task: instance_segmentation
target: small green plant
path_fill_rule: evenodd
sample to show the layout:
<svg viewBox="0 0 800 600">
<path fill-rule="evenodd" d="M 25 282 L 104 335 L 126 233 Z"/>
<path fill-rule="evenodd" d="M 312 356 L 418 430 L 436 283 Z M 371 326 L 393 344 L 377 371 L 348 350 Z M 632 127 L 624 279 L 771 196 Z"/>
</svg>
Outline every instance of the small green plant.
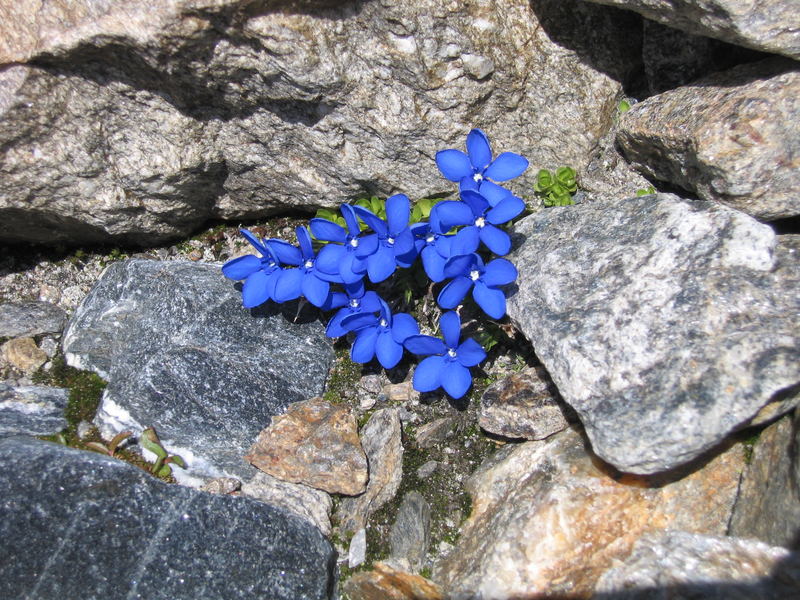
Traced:
<svg viewBox="0 0 800 600">
<path fill-rule="evenodd" d="M 132 431 L 124 431 L 119 433 L 106 445 L 99 442 L 90 441 L 85 444 L 87 447 L 98 452 L 106 454 L 113 457 L 118 448 L 123 441 L 132 436 Z"/>
<path fill-rule="evenodd" d="M 150 469 L 151 473 L 160 477 L 166 477 L 172 474 L 172 470 L 169 464 L 174 464 L 185 470 L 186 465 L 183 459 L 177 455 L 169 455 L 167 451 L 161 443 L 153 427 L 149 427 L 143 431 L 140 437 L 140 443 L 143 447 L 156 455 L 156 460 Z"/>
<path fill-rule="evenodd" d="M 630 110 L 631 106 L 631 104 L 629 100 L 624 98 L 619 102 L 618 106 L 618 110 L 620 114 L 623 114 Z"/>
<path fill-rule="evenodd" d="M 636 190 L 636 196 L 638 197 L 655 194 L 656 193 L 656 189 L 652 186 L 648 186 L 647 188 L 641 188 Z"/>
<path fill-rule="evenodd" d="M 574 204 L 572 196 L 578 189 L 575 170 L 569 167 L 564 166 L 556 169 L 555 174 L 547 169 L 542 169 L 538 172 L 534 190 L 541 197 L 545 207 L 562 206 L 566 206 Z"/>
</svg>

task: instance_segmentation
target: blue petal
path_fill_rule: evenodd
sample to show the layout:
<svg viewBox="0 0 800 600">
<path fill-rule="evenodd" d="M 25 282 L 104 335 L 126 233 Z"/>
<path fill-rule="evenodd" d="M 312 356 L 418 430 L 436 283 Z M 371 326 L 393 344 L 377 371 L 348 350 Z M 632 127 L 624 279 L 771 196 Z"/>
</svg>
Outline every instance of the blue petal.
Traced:
<svg viewBox="0 0 800 600">
<path fill-rule="evenodd" d="M 396 270 L 396 264 L 393 249 L 381 244 L 373 255 L 369 257 L 367 270 L 369 275 L 369 278 L 372 283 L 378 283 L 388 278 Z"/>
<path fill-rule="evenodd" d="M 499 258 L 492 261 L 486 266 L 485 271 L 481 276 L 481 280 L 488 286 L 495 287 L 509 284 L 517 278 L 518 272 L 514 265 L 506 259 Z"/>
<path fill-rule="evenodd" d="M 476 251 L 480 242 L 478 227 L 474 226 L 468 226 L 459 231 L 454 237 L 451 242 L 450 249 L 450 255 L 453 256 L 470 254 Z"/>
<path fill-rule="evenodd" d="M 437 152 L 435 159 L 437 166 L 444 177 L 450 181 L 457 182 L 467 176 L 471 177 L 473 173 L 472 165 L 467 155 L 458 150 L 452 149 Z"/>
<path fill-rule="evenodd" d="M 386 212 L 388 228 L 388 232 L 396 237 L 403 230 L 407 228 L 410 215 L 410 202 L 407 196 L 403 194 L 397 194 L 388 198 L 386 202 Z"/>
<path fill-rule="evenodd" d="M 434 282 L 440 282 L 445 278 L 443 270 L 445 263 L 445 258 L 440 255 L 434 247 L 427 246 L 421 252 L 422 260 L 424 269 L 429 278 Z"/>
<path fill-rule="evenodd" d="M 450 311 L 443 314 L 440 318 L 439 324 L 442 332 L 444 341 L 448 348 L 454 349 L 458 347 L 460 335 L 461 321 L 457 312 Z"/>
<path fill-rule="evenodd" d="M 353 362 L 360 363 L 366 363 L 372 360 L 375 354 L 376 337 L 378 333 L 375 327 L 367 327 L 359 332 L 352 346 L 350 355 Z"/>
<path fill-rule="evenodd" d="M 438 354 L 436 355 L 444 354 L 447 350 L 447 348 L 442 340 L 438 338 L 426 335 L 414 335 L 407 338 L 404 342 L 404 347 L 410 352 L 416 354 L 425 355 Z"/>
<path fill-rule="evenodd" d="M 407 227 L 397 234 L 394 239 L 394 251 L 396 256 L 400 256 L 406 254 L 414 249 L 414 237 L 410 229 Z"/>
<path fill-rule="evenodd" d="M 319 240 L 343 243 L 346 241 L 347 233 L 341 226 L 325 219 L 315 218 L 309 222 L 310 229 L 315 238 Z"/>
<path fill-rule="evenodd" d="M 357 258 L 353 252 L 345 251 L 342 256 L 339 265 L 339 273 L 344 283 L 354 283 L 362 279 L 364 276 L 365 271 L 363 263 Z"/>
<path fill-rule="evenodd" d="M 322 310 L 327 311 L 336 309 L 346 305 L 348 303 L 348 299 L 346 295 L 340 292 L 332 292 L 328 297 L 324 303 L 320 307 Z"/>
<path fill-rule="evenodd" d="M 496 206 L 498 203 L 511 194 L 511 192 L 505 188 L 487 179 L 483 179 L 479 187 L 479 193 L 489 202 L 491 206 Z"/>
<path fill-rule="evenodd" d="M 395 260 L 398 266 L 405 268 L 411 267 L 414 263 L 419 253 L 417 245 L 412 245 L 411 249 L 407 252 L 401 254 L 397 252 L 397 248 L 395 248 Z"/>
<path fill-rule="evenodd" d="M 401 359 L 403 354 L 403 346 L 399 343 L 395 341 L 389 331 L 378 332 L 377 340 L 375 344 L 375 352 L 380 363 L 384 368 L 389 369 L 397 365 Z"/>
<path fill-rule="evenodd" d="M 340 323 L 342 329 L 349 332 L 352 331 L 356 331 L 368 327 L 373 327 L 378 324 L 378 320 L 374 313 L 362 311 L 357 312 L 353 312 L 342 319 Z"/>
<path fill-rule="evenodd" d="M 264 256 L 268 254 L 262 241 L 255 235 L 249 231 L 245 229 L 240 229 L 239 231 L 242 236 L 257 250 Z"/>
<path fill-rule="evenodd" d="M 375 292 L 370 290 L 370 291 L 365 292 L 362 298 L 361 303 L 362 310 L 375 313 L 379 312 L 381 308 L 381 304 L 382 300 L 379 295 Z"/>
<path fill-rule="evenodd" d="M 340 211 L 346 223 L 348 232 L 351 237 L 356 237 L 360 232 L 360 228 L 357 217 L 354 211 L 354 207 L 347 204 L 341 204 Z"/>
<path fill-rule="evenodd" d="M 243 307 L 250 308 L 258 306 L 265 302 L 271 298 L 271 292 L 274 291 L 274 279 L 262 270 L 258 270 L 250 275 L 244 282 L 242 293 Z"/>
<path fill-rule="evenodd" d="M 346 250 L 343 246 L 331 244 L 327 244 L 321 248 L 315 262 L 316 268 L 321 271 L 328 274 L 339 274 L 339 265 Z"/>
<path fill-rule="evenodd" d="M 443 388 L 452 398 L 457 399 L 462 398 L 471 385 L 472 381 L 471 375 L 469 370 L 456 361 L 445 361 L 446 363 L 441 374 L 441 383 Z"/>
<path fill-rule="evenodd" d="M 467 338 L 457 349 L 457 360 L 465 367 L 471 367 L 480 364 L 486 357 L 486 353 L 479 343 L 471 338 Z"/>
<path fill-rule="evenodd" d="M 415 369 L 413 377 L 413 385 L 414 389 L 420 392 L 428 392 L 436 389 L 441 386 L 440 379 L 445 361 L 443 357 L 439 356 L 429 356 L 420 362 Z"/>
<path fill-rule="evenodd" d="M 257 257 L 253 255 L 246 255 L 230 260 L 223 265 L 222 270 L 225 277 L 236 281 L 244 279 L 261 268 L 261 260 Z"/>
<path fill-rule="evenodd" d="M 484 283 L 479 280 L 475 284 L 473 291 L 473 297 L 476 302 L 487 315 L 495 319 L 500 319 L 506 314 L 506 303 L 504 293 L 500 290 L 487 287 Z"/>
<path fill-rule="evenodd" d="M 454 278 L 464 276 L 468 276 L 473 268 L 476 264 L 476 254 L 468 254 L 466 255 L 458 255 L 452 257 L 445 262 L 444 271 L 443 271 L 446 278 Z"/>
<path fill-rule="evenodd" d="M 511 240 L 507 233 L 490 224 L 486 224 L 480 231 L 480 239 L 488 249 L 500 256 L 507 254 L 511 248 Z"/>
<path fill-rule="evenodd" d="M 451 280 L 442 290 L 437 299 L 438 304 L 443 308 L 450 309 L 454 308 L 459 305 L 474 282 L 469 277 L 461 276 Z"/>
<path fill-rule="evenodd" d="M 472 218 L 470 222 L 474 221 L 475 218 L 483 216 L 486 210 L 490 205 L 488 201 L 479 193 L 474 191 L 466 190 L 460 193 L 460 195 L 464 203 L 470 207 L 472 214 Z"/>
<path fill-rule="evenodd" d="M 437 251 L 443 258 L 448 258 L 453 255 L 450 249 L 453 237 L 452 235 L 448 236 L 443 235 L 438 237 L 435 242 L 435 246 Z"/>
<path fill-rule="evenodd" d="M 419 335 L 420 331 L 416 320 L 410 314 L 404 313 L 398 313 L 393 316 L 391 329 L 391 333 L 394 340 L 399 343 L 404 343 L 406 339 L 414 335 Z"/>
<path fill-rule="evenodd" d="M 355 205 L 351 208 L 359 218 L 373 231 L 381 237 L 386 237 L 388 230 L 388 228 L 385 222 L 369 210 L 363 207 Z"/>
<path fill-rule="evenodd" d="M 340 337 L 349 333 L 341 325 L 342 320 L 348 316 L 353 314 L 349 307 L 344 307 L 339 310 L 329 322 L 326 328 L 326 336 L 332 338 Z"/>
<path fill-rule="evenodd" d="M 510 152 L 504 152 L 499 155 L 491 164 L 485 172 L 484 175 L 489 178 L 498 181 L 505 181 L 516 177 L 522 174 L 528 167 L 528 160 L 517 154 Z"/>
<path fill-rule="evenodd" d="M 459 201 L 444 201 L 435 205 L 432 211 L 432 217 L 431 222 L 436 222 L 442 231 L 449 231 L 452 227 L 465 225 L 473 223 L 475 217 L 469 205 Z M 433 216 L 435 210 L 435 218 Z"/>
<path fill-rule="evenodd" d="M 306 260 L 313 258 L 314 254 L 312 241 L 308 229 L 304 226 L 300 226 L 296 228 L 296 235 L 303 259 Z"/>
<path fill-rule="evenodd" d="M 356 257 L 362 260 L 375 253 L 379 244 L 379 238 L 377 234 L 371 234 L 358 238 L 358 244 L 353 251 L 355 253 Z"/>
<path fill-rule="evenodd" d="M 283 240 L 277 239 L 268 239 L 266 244 L 273 252 L 280 263 L 297 266 L 303 262 L 302 255 L 300 249 Z"/>
<path fill-rule="evenodd" d="M 304 276 L 304 272 L 300 269 L 287 269 L 281 271 L 276 279 L 275 288 L 272 298 L 277 302 L 281 303 L 298 298 L 302 292 L 302 280 Z"/>
<path fill-rule="evenodd" d="M 495 225 L 499 225 L 507 222 L 519 215 L 525 208 L 525 203 L 519 198 L 513 195 L 509 195 L 498 203 L 495 207 L 488 211 L 486 215 L 486 220 Z"/>
<path fill-rule="evenodd" d="M 303 278 L 301 287 L 302 295 L 312 304 L 318 307 L 322 307 L 326 302 L 330 293 L 330 283 L 319 278 L 313 273 L 306 273 Z"/>
<path fill-rule="evenodd" d="M 481 171 L 489 165 L 492 159 L 492 153 L 488 139 L 484 132 L 479 129 L 472 129 L 467 137 L 466 144 L 469 157 L 473 167 Z"/>
</svg>

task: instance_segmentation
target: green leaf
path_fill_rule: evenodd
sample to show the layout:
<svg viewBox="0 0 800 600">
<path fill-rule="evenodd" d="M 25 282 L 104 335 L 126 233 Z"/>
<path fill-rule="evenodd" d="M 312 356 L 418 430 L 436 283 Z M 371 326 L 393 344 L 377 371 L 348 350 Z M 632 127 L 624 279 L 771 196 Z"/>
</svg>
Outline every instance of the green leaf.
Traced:
<svg viewBox="0 0 800 600">
<path fill-rule="evenodd" d="M 165 464 L 163 464 L 155 473 L 160 477 L 167 477 L 171 475 L 172 471 L 172 470 L 169 465 Z"/>
<path fill-rule="evenodd" d="M 418 202 L 414 206 L 411 212 L 410 219 L 410 223 L 412 224 L 420 222 L 422 219 L 422 211 Z"/>
<path fill-rule="evenodd" d="M 85 445 L 89 448 L 100 453 L 109 455 L 113 454 L 104 444 L 97 442 L 87 442 Z"/>
<path fill-rule="evenodd" d="M 186 466 L 185 462 L 180 456 L 176 455 L 171 455 L 173 456 L 168 457 L 165 462 L 172 463 L 186 470 Z"/>
<path fill-rule="evenodd" d="M 622 114 L 623 114 L 630 110 L 631 106 L 630 102 L 627 99 L 623 99 L 619 102 L 618 107 L 618 111 Z"/>
<path fill-rule="evenodd" d="M 555 183 L 552 173 L 546 169 L 542 169 L 538 171 L 536 181 L 534 185 L 534 190 L 539 193 L 546 194 Z"/>
<path fill-rule="evenodd" d="M 555 176 L 558 183 L 569 192 L 573 193 L 577 191 L 576 172 L 571 167 L 558 167 Z"/>
<path fill-rule="evenodd" d="M 636 196 L 639 197 L 654 194 L 657 192 L 653 186 L 648 186 L 647 188 L 637 189 L 636 192 Z"/>
<path fill-rule="evenodd" d="M 113 456 L 117 449 L 120 443 L 126 439 L 132 436 L 132 431 L 124 431 L 117 434 L 111 441 L 108 447 L 108 453 Z"/>
<path fill-rule="evenodd" d="M 140 444 L 146 449 L 154 453 L 161 460 L 165 459 L 168 454 L 161 444 L 159 439 L 153 427 L 144 430 L 140 437 Z"/>
</svg>

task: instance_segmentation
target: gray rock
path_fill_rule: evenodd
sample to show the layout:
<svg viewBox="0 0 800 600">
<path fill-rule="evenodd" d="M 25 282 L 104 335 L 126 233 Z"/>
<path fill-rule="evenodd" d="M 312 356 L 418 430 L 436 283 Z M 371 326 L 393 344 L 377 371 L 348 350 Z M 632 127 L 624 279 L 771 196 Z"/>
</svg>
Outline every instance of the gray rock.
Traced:
<svg viewBox="0 0 800 600">
<path fill-rule="evenodd" d="M 728 537 L 700 535 L 681 531 L 666 531 L 642 537 L 635 545 L 631 554 L 620 565 L 606 571 L 598 580 L 594 599 L 635 600 L 689 600 L 701 598 L 705 600 L 774 600 L 800 597 L 800 555 L 755 541 Z"/>
<path fill-rule="evenodd" d="M 68 401 L 69 393 L 68 389 L 39 386 L 13 386 L 0 381 L 0 436 L 15 434 L 25 434 L 34 436 L 55 434 L 66 428 L 67 423 L 64 413 Z"/>
<path fill-rule="evenodd" d="M 415 438 L 417 445 L 421 448 L 430 448 L 440 443 L 453 434 L 454 428 L 456 424 L 456 418 L 447 416 L 433 420 L 418 427 L 415 434 Z"/>
<path fill-rule="evenodd" d="M 0 597 L 9 598 L 61 599 L 78 597 L 116 599 L 136 598 L 201 600 L 222 598 L 329 599 L 333 598 L 335 553 L 317 529 L 289 512 L 248 499 L 213 495 L 180 486 L 164 484 L 139 469 L 116 459 L 32 439 L 8 438 L 0 441 L 0 482 L 4 497 L 0 509 L 0 535 L 4 541 L 0 560 Z"/>
<path fill-rule="evenodd" d="M 354 568 L 364 563 L 366 559 L 367 543 L 365 528 L 359 528 L 351 539 L 348 551 L 348 565 L 350 568 Z"/>
<path fill-rule="evenodd" d="M 800 459 L 796 451 L 800 446 L 800 415 L 796 415 L 783 418 L 763 431 L 754 447 L 751 460 L 742 476 L 739 493 L 730 524 L 730 534 L 741 538 L 755 538 L 774 546 L 797 547 L 797 535 L 800 530 Z"/>
<path fill-rule="evenodd" d="M 565 401 L 578 412 L 596 453 L 625 472 L 652 473 L 686 463 L 723 440 L 730 432 L 747 424 L 777 394 L 800 380 L 800 342 L 797 329 L 799 264 L 800 236 L 783 236 L 779 245 L 771 228 L 741 213 L 713 203 L 684 201 L 672 195 L 660 194 L 601 205 L 594 203 L 542 211 L 519 222 L 514 228 L 515 249 L 508 257 L 519 268 L 518 288 L 508 301 L 508 314 L 533 345 Z"/>
<path fill-rule="evenodd" d="M 189 470 L 174 469 L 177 477 L 200 475 L 210 477 L 229 475 L 247 479 L 256 471 L 242 459 L 262 428 L 291 403 L 320 393 L 334 354 L 321 324 L 301 316 L 300 322 L 292 322 L 296 312 L 293 307 L 268 304 L 253 310 L 242 309 L 240 292 L 222 276 L 219 265 L 181 262 L 131 260 L 112 264 L 72 317 L 61 341 L 68 364 L 96 372 L 108 382 L 95 423 L 107 437 L 126 428 L 136 432 L 153 425 L 166 448 L 187 460 Z"/>
<path fill-rule="evenodd" d="M 440 464 L 440 463 L 434 460 L 431 460 L 426 462 L 418 468 L 416 472 L 418 479 L 422 480 L 426 479 L 432 475 L 436 471 Z"/>
<path fill-rule="evenodd" d="M 518 151 L 540 166 L 571 165 L 580 171 L 587 165 L 600 137 L 608 132 L 623 80 L 636 66 L 626 19 L 617 11 L 573 0 L 530 3 L 494 0 L 483 9 L 443 0 L 364 2 L 280 3 L 280 10 L 251 10 L 247 0 L 178 0 L 153 5 L 137 0 L 123 6 L 98 0 L 77 0 L 44 7 L 26 1 L 0 22 L 0 120 L 0 179 L 0 241 L 154 243 L 183 235 L 208 218 L 250 219 L 289 209 L 307 211 L 369 194 L 386 195 L 401 191 L 416 199 L 454 190 L 439 174 L 432 158 L 438 149 L 461 147 L 471 126 L 485 128 L 496 151 Z M 530 192 L 536 168 L 511 185 L 519 194 Z"/>
<path fill-rule="evenodd" d="M 60 334 L 66 321 L 66 313 L 59 307 L 47 302 L 33 301 L 29 302 L 12 302 L 0 304 L 0 337 L 28 337 L 50 333 L 56 333 Z"/>
<path fill-rule="evenodd" d="M 557 391 L 544 370 L 540 368 L 529 368 L 490 385 L 484 392 L 480 402 L 479 425 L 485 430 L 498 435 L 513 438 L 523 438 L 532 440 L 543 439 L 566 428 L 568 424 L 567 415 L 573 420 L 577 418 L 568 406 L 559 400 Z"/>
<path fill-rule="evenodd" d="M 678 29 L 719 39 L 734 44 L 800 59 L 800 12 L 793 0 L 763 0 L 757 3 L 738 0 L 588 0 L 591 2 L 633 10 L 647 18 Z"/>
<path fill-rule="evenodd" d="M 431 507 L 422 495 L 415 491 L 411 491 L 404 496 L 395 520 L 390 531 L 389 538 L 391 553 L 390 558 L 407 560 L 410 567 L 410 572 L 417 573 L 424 567 L 430 542 L 431 514 Z"/>
<path fill-rule="evenodd" d="M 800 155 L 800 71 L 796 71 L 796 63 L 787 59 L 775 58 L 745 65 L 698 80 L 691 85 L 668 91 L 636 104 L 621 117 L 617 139 L 629 162 L 649 179 L 665 181 L 693 192 L 703 199 L 721 202 L 763 220 L 772 220 L 800 214 L 800 200 L 796 192 L 800 184 L 800 170 L 796 168 L 795 157 Z"/>
</svg>

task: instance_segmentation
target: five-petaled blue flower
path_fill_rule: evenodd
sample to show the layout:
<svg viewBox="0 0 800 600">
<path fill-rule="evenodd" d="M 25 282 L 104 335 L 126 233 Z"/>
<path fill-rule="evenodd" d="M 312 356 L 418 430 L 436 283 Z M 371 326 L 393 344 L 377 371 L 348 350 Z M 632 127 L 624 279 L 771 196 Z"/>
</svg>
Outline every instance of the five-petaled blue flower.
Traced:
<svg viewBox="0 0 800 600">
<path fill-rule="evenodd" d="M 421 256 L 424 270 L 432 282 L 441 282 L 444 278 L 444 266 L 447 260 L 451 256 L 450 243 L 452 236 L 443 231 L 438 218 L 438 212 L 432 211 L 430 215 L 430 221 L 417 223 L 410 228 L 415 237 L 416 253 Z"/>
<path fill-rule="evenodd" d="M 457 312 L 451 311 L 443 314 L 439 321 L 444 340 L 426 335 L 416 335 L 408 337 L 404 344 L 406 349 L 415 354 L 430 355 L 416 366 L 413 378 L 413 386 L 417 391 L 426 392 L 442 387 L 451 396 L 456 399 L 461 398 L 468 390 L 472 382 L 471 374 L 469 368 L 477 365 L 487 357 L 482 347 L 472 338 L 466 339 L 463 343 L 459 343 L 461 322 Z"/>
<path fill-rule="evenodd" d="M 326 310 L 342 307 L 329 322 L 326 329 L 326 336 L 332 338 L 341 337 L 354 329 L 359 324 L 351 322 L 349 327 L 343 324 L 344 319 L 352 315 L 362 313 L 369 314 L 379 312 L 381 305 L 381 299 L 375 291 L 366 291 L 362 280 L 360 280 L 350 284 L 344 284 L 345 293 L 337 292 L 333 293 L 328 301 L 322 308 Z"/>
<path fill-rule="evenodd" d="M 366 257 L 368 274 L 371 282 L 376 283 L 383 281 L 395 271 L 397 265 L 409 268 L 416 257 L 416 249 L 414 243 L 414 237 L 408 225 L 410 214 L 410 202 L 407 196 L 403 194 L 397 194 L 388 198 L 386 202 L 386 222 L 367 209 L 359 206 L 353 206 L 355 212 L 375 233 L 364 238 L 365 245 L 368 238 L 376 238 L 378 243 L 375 251 Z"/>
<path fill-rule="evenodd" d="M 263 242 L 256 236 L 244 228 L 239 231 L 251 245 L 261 254 L 261 258 L 253 255 L 248 255 L 232 259 L 223 265 L 222 272 L 228 278 L 234 280 L 245 280 L 242 291 L 243 307 L 248 308 L 256 307 L 274 297 L 276 284 L 282 272 L 271 241 Z"/>
<path fill-rule="evenodd" d="M 468 190 L 479 191 L 493 206 L 509 194 L 508 190 L 490 180 L 506 181 L 521 175 L 528 167 L 528 160 L 517 154 L 510 152 L 502 153 L 492 161 L 492 152 L 487 136 L 479 129 L 472 129 L 468 135 L 466 143 L 467 154 L 455 149 L 450 149 L 437 152 L 436 163 L 443 176 L 451 181 L 458 182 L 460 191 Z"/>
<path fill-rule="evenodd" d="M 444 269 L 445 277 L 452 278 L 441 291 L 437 299 L 438 304 L 443 308 L 450 309 L 455 308 L 462 300 L 468 291 L 472 288 L 472 294 L 475 301 L 486 314 L 495 319 L 500 319 L 506 314 L 506 302 L 505 295 L 499 287 L 513 282 L 517 276 L 517 270 L 510 261 L 500 258 L 494 260 L 485 265 L 478 254 L 470 254 L 454 256 L 449 259 Z"/>
<path fill-rule="evenodd" d="M 380 311 L 378 315 L 365 312 L 352 314 L 342 319 L 342 328 L 356 331 L 356 337 L 351 348 L 351 359 L 357 363 L 368 363 L 375 355 L 383 367 L 389 369 L 397 365 L 402 358 L 404 341 L 411 336 L 419 334 L 419 328 L 415 319 L 407 313 L 398 313 L 393 315 L 385 301 L 380 300 Z"/>
<path fill-rule="evenodd" d="M 343 204 L 340 209 L 347 226 L 346 230 L 339 225 L 325 219 L 315 218 L 310 220 L 310 230 L 317 239 L 337 243 L 324 246 L 320 251 L 316 261 L 317 267 L 321 272 L 329 274 L 339 274 L 344 283 L 355 283 L 363 278 L 367 270 L 367 258 L 377 250 L 379 240 L 373 236 L 361 237 L 357 218 L 351 205 Z"/>
</svg>

